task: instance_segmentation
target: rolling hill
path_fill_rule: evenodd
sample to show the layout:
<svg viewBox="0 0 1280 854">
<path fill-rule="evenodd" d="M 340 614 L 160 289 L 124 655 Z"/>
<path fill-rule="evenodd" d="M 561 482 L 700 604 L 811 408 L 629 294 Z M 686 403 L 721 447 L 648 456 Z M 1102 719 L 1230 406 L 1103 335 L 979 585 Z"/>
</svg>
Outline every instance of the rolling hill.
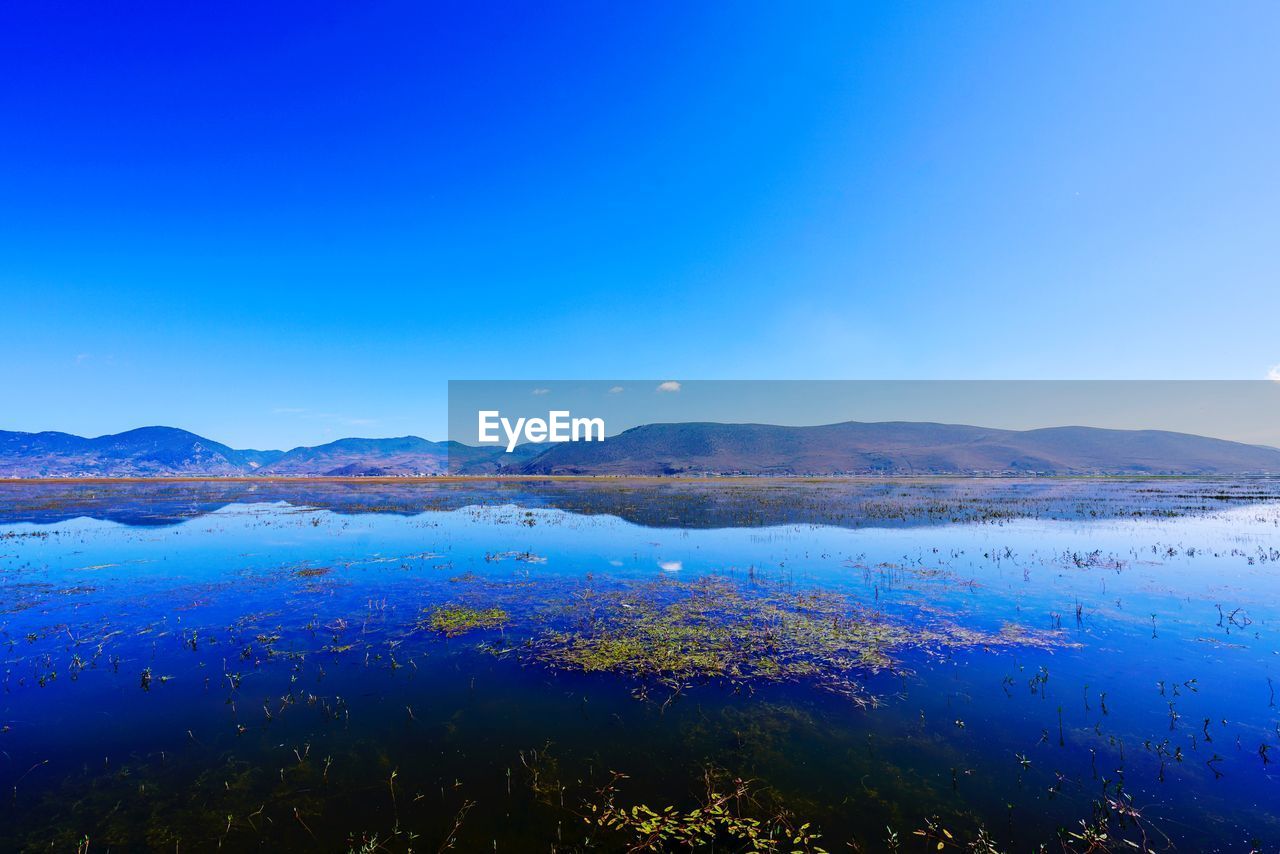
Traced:
<svg viewBox="0 0 1280 854">
<path fill-rule="evenodd" d="M 0 477 L 105 476 L 227 476 L 252 472 L 282 456 L 280 451 L 237 450 L 181 429 L 154 426 L 93 438 L 86 438 L 59 432 L 27 433 L 0 431 Z"/>
</svg>

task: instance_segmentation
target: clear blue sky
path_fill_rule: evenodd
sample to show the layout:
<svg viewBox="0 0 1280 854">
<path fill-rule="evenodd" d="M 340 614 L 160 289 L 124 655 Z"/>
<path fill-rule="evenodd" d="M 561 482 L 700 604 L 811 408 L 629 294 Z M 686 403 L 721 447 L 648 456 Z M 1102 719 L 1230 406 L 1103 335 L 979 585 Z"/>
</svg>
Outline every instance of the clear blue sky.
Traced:
<svg viewBox="0 0 1280 854">
<path fill-rule="evenodd" d="M 238 446 L 285 447 L 352 435 L 444 435 L 447 378 L 1262 378 L 1280 359 L 1280 61 L 1280 5 L 1272 3 L 453 3 L 70 3 L 18 0 L 0 5 L 0 377 L 0 428 L 98 434 L 156 422 L 184 427 Z"/>
</svg>

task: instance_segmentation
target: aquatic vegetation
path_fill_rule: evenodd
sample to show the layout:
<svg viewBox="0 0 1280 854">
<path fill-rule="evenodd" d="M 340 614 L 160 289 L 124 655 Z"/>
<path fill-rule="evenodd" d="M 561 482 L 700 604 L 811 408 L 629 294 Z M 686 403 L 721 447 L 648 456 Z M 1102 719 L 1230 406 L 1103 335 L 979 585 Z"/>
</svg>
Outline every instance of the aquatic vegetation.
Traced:
<svg viewBox="0 0 1280 854">
<path fill-rule="evenodd" d="M 499 607 L 475 608 L 462 605 L 447 605 L 433 609 L 425 623 L 427 627 L 448 637 L 453 637 L 477 629 L 488 629 L 500 627 L 506 624 L 509 618 L 508 612 Z"/>
<path fill-rule="evenodd" d="M 671 805 L 656 809 L 640 803 L 627 807 L 618 804 L 620 783 L 628 776 L 614 771 L 608 783 L 598 791 L 596 799 L 585 804 L 583 819 L 588 826 L 611 837 L 619 838 L 618 847 L 630 852 L 666 851 L 678 846 L 694 849 L 705 846 L 725 850 L 827 854 L 818 842 L 821 836 L 808 822 L 799 823 L 784 809 L 762 818 L 753 817 L 750 812 L 759 808 L 751 782 L 737 778 L 724 782 L 712 768 L 705 772 L 705 794 L 696 808 L 681 810 Z"/>
<path fill-rule="evenodd" d="M 669 581 L 631 588 L 581 591 L 559 616 L 569 627 L 549 629 L 531 643 L 530 656 L 546 666 L 590 672 L 610 672 L 659 683 L 677 692 L 700 680 L 723 679 L 733 683 L 808 681 L 865 705 L 873 701 L 858 680 L 863 675 L 894 667 L 893 652 L 910 647 L 927 650 L 943 646 L 1052 645 L 1065 643 L 1052 635 L 1014 626 L 994 635 L 936 621 L 916 626 L 866 608 L 841 595 L 823 591 L 794 592 L 780 588 L 746 587 L 721 577 L 709 576 L 690 582 Z"/>
</svg>

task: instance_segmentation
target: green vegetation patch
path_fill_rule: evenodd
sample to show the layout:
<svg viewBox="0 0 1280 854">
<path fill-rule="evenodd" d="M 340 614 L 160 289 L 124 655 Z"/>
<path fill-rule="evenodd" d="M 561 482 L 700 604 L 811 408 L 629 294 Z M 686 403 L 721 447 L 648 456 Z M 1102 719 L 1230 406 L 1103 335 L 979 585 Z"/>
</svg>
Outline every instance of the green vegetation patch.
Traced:
<svg viewBox="0 0 1280 854">
<path fill-rule="evenodd" d="M 781 588 L 749 588 L 715 577 L 688 582 L 665 582 L 634 589 L 580 592 L 564 610 L 563 628 L 548 629 L 531 642 L 532 656 L 547 666 L 585 672 L 609 672 L 657 682 L 678 691 L 698 681 L 724 679 L 734 683 L 808 681 L 864 704 L 869 699 L 853 676 L 892 669 L 896 650 L 997 645 L 1058 645 L 1053 636 L 1028 632 L 985 633 L 936 621 L 924 626 L 902 622 L 863 607 L 836 593 L 794 592 Z"/>
<path fill-rule="evenodd" d="M 449 637 L 457 636 L 472 630 L 498 628 L 508 623 L 509 616 L 507 611 L 499 607 L 477 608 L 460 605 L 445 605 L 433 610 L 426 622 L 426 627 Z"/>
</svg>

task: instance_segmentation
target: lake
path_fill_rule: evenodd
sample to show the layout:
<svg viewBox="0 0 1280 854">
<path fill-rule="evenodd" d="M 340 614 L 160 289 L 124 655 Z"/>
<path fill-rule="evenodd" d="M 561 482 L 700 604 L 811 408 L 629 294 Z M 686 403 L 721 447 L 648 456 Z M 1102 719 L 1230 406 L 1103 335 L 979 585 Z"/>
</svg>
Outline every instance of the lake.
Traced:
<svg viewBox="0 0 1280 854">
<path fill-rule="evenodd" d="M 715 480 L 0 483 L 0 636 L 4 657 L 0 720 L 0 850 L 91 851 L 972 850 L 1276 850 L 1280 845 L 1280 635 L 1280 483 L 1268 480 Z"/>
</svg>

